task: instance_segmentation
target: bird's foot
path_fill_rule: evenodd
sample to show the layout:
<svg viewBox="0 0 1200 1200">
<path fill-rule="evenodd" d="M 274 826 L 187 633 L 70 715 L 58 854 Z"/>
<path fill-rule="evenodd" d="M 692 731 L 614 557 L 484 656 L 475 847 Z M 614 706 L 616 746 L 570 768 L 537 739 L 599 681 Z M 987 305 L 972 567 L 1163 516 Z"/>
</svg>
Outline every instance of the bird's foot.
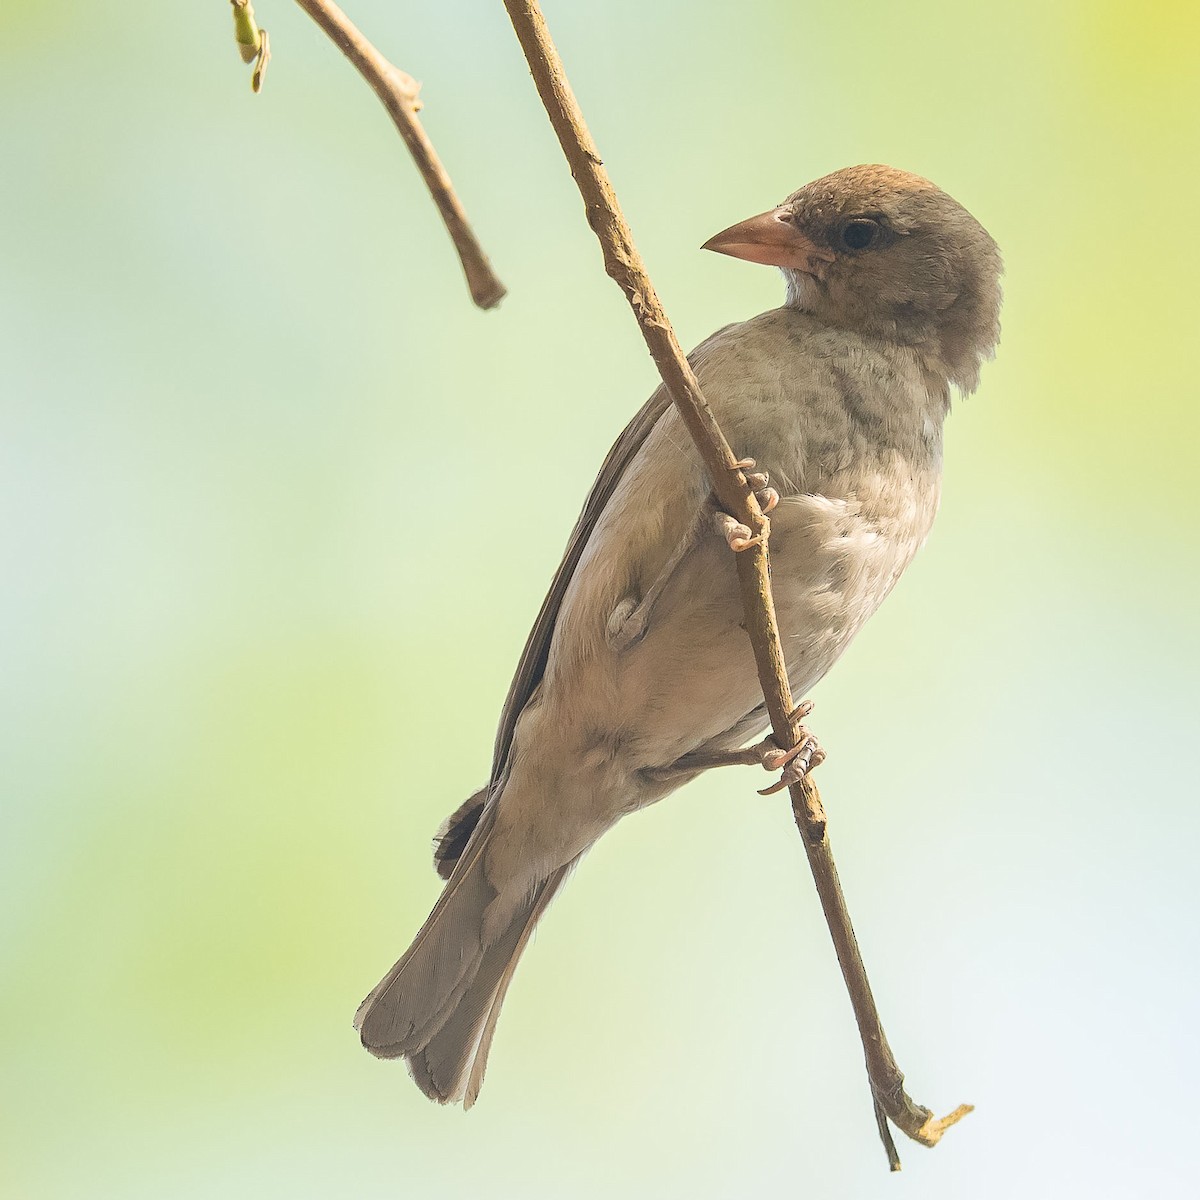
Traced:
<svg viewBox="0 0 1200 1200">
<path fill-rule="evenodd" d="M 724 537 L 731 550 L 739 553 L 762 541 L 762 536 L 753 534 L 750 528 L 730 515 L 714 508 L 712 515 L 712 523 L 717 533 Z M 776 489 L 769 486 L 769 473 L 752 471 L 757 461 L 749 457 L 738 461 L 731 469 L 745 472 L 747 481 L 753 489 L 755 497 L 764 515 L 772 511 L 779 503 L 780 497 Z"/>
<path fill-rule="evenodd" d="M 813 734 L 805 726 L 795 724 L 811 713 L 815 705 L 807 699 L 797 706 L 789 718 L 796 738 L 795 746 L 785 750 L 779 747 L 772 734 L 750 749 L 758 755 L 758 761 L 766 771 L 781 771 L 780 778 L 773 784 L 759 791 L 759 795 L 772 795 L 798 782 L 825 759 L 826 755 Z"/>
<path fill-rule="evenodd" d="M 777 490 L 768 486 L 769 480 L 769 472 L 764 471 L 760 472 L 747 472 L 746 477 L 747 481 L 754 490 L 755 497 L 764 515 L 772 511 L 779 504 L 780 496 Z M 746 460 L 753 466 L 755 460 Z"/>
<path fill-rule="evenodd" d="M 654 782 L 683 781 L 697 772 L 721 766 L 742 765 L 759 765 L 769 772 L 782 771 L 781 778 L 758 794 L 771 795 L 799 781 L 827 757 L 813 735 L 804 727 L 796 724 L 814 710 L 812 701 L 804 701 L 791 713 L 790 722 L 796 736 L 796 745 L 789 749 L 781 749 L 772 735 L 749 747 L 737 750 L 695 751 L 685 755 L 666 767 L 648 769 L 643 773 Z"/>
<path fill-rule="evenodd" d="M 739 460 L 733 465 L 732 470 L 745 472 L 745 478 L 754 490 L 756 499 L 765 514 L 770 511 L 778 504 L 780 498 L 779 493 L 773 488 L 767 486 L 769 482 L 769 473 L 765 471 L 758 472 L 753 470 L 757 464 L 754 458 L 744 458 Z"/>
<path fill-rule="evenodd" d="M 770 749 L 763 755 L 762 764 L 766 770 L 782 769 L 779 779 L 769 787 L 759 790 L 759 795 L 770 796 L 801 781 L 812 770 L 825 760 L 826 754 L 810 731 L 801 726 L 796 731 L 799 739 L 796 746 L 786 751 L 780 751 L 771 738 L 766 740 L 774 747 L 773 754 Z"/>
<path fill-rule="evenodd" d="M 728 514 L 718 510 L 713 512 L 712 521 L 715 531 L 725 539 L 731 551 L 739 553 L 762 541 L 761 536 L 753 534 L 750 528 Z"/>
</svg>

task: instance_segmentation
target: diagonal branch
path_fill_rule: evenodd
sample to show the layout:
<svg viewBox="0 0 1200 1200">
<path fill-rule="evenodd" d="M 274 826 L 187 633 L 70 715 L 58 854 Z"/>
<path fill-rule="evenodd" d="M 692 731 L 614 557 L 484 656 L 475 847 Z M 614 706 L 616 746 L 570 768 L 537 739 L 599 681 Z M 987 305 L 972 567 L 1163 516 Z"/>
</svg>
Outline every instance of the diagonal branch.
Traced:
<svg viewBox="0 0 1200 1200">
<path fill-rule="evenodd" d="M 607 272 L 625 292 L 656 366 L 705 463 L 722 508 L 751 529 L 756 542 L 735 556 L 746 621 L 775 740 L 783 750 L 796 745 L 795 705 L 790 690 L 771 591 L 768 554 L 769 521 L 760 508 L 740 463 L 723 435 L 679 345 L 638 252 L 536 0 L 504 0 L 534 80 L 583 199 L 588 221 L 601 245 Z M 965 1105 L 940 1120 L 905 1094 L 902 1075 L 888 1046 L 845 904 L 826 833 L 825 815 L 816 785 L 806 778 L 791 788 L 792 805 L 860 1031 L 881 1136 L 893 1171 L 901 1166 L 887 1126 L 888 1119 L 914 1140 L 930 1147 L 971 1108 Z"/>
<path fill-rule="evenodd" d="M 496 276 L 471 227 L 446 171 L 416 114 L 421 106 L 418 96 L 419 83 L 384 58 L 332 0 L 296 0 L 299 5 L 343 52 L 375 92 L 387 110 L 419 169 L 457 251 L 472 298 L 480 308 L 493 308 L 505 296 L 505 288 Z"/>
</svg>

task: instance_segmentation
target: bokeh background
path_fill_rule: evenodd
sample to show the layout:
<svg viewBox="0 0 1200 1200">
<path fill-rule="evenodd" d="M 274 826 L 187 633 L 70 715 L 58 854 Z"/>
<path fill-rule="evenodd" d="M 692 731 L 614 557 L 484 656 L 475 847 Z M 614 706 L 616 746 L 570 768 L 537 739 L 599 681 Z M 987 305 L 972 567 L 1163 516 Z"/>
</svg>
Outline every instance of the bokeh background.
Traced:
<svg viewBox="0 0 1200 1200">
<path fill-rule="evenodd" d="M 398 1066 L 369 1059 L 349 1027 L 355 1005 L 407 943 L 438 891 L 428 855 L 433 828 L 486 774 L 496 714 L 531 619 L 604 450 L 656 381 L 622 298 L 610 283 L 498 0 L 403 6 L 356 0 L 351 13 L 385 53 L 424 82 L 425 122 L 511 295 L 491 314 L 470 307 L 448 242 L 399 139 L 361 80 L 292 4 L 261 0 L 275 55 L 261 98 L 234 51 L 227 5 L 15 5 L 0 7 L 0 341 L 3 717 L 0 736 L 0 1195 L 27 1200 L 85 1197 L 945 1197 L 1180 1195 L 1194 1185 L 1197 972 L 1197 322 L 1200 9 L 1190 0 L 887 4 L 612 0 L 604 5 L 548 3 L 548 15 L 642 248 L 684 344 L 781 301 L 776 274 L 696 251 L 706 237 L 839 165 L 884 160 L 931 176 L 979 215 L 1007 254 L 1005 329 L 999 357 L 950 421 L 944 509 L 930 546 L 815 699 L 834 845 L 889 1034 L 916 1098 L 942 1112 L 969 1099 L 979 1111 L 932 1153 L 904 1144 L 905 1173 L 889 1179 L 875 1133 L 850 1011 L 786 804 L 756 798 L 757 778 L 718 773 L 622 826 L 589 857 L 546 921 L 512 988 L 480 1105 L 469 1114 L 428 1105 Z"/>
</svg>

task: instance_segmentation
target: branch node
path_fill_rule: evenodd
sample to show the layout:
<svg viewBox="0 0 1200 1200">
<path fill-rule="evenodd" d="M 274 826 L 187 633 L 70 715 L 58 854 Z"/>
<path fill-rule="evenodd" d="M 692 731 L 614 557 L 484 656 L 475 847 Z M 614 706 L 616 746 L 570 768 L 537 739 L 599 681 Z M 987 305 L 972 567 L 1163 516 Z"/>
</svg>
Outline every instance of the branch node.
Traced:
<svg viewBox="0 0 1200 1200">
<path fill-rule="evenodd" d="M 913 1136 L 915 1140 L 928 1147 L 933 1147 L 940 1141 L 946 1130 L 959 1122 L 970 1113 L 974 1111 L 974 1105 L 968 1104 L 962 1104 L 942 1118 L 935 1118 L 932 1114 Z"/>
<path fill-rule="evenodd" d="M 827 829 L 827 818 L 819 792 L 812 780 L 807 777 L 791 788 L 791 800 L 796 821 L 805 840 L 812 845 L 819 845 L 825 841 Z"/>
<path fill-rule="evenodd" d="M 418 113 L 425 105 L 419 95 L 422 84 L 406 72 L 387 61 L 387 75 L 394 88 L 397 95 L 409 104 L 413 113 Z"/>
</svg>

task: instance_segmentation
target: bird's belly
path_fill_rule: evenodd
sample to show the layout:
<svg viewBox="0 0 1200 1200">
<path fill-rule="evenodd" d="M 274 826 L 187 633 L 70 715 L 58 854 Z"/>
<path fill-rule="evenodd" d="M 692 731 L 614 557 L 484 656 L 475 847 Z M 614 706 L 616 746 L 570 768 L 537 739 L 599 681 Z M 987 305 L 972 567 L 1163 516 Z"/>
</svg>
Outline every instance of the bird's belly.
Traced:
<svg viewBox="0 0 1200 1200">
<path fill-rule="evenodd" d="M 669 766 L 693 750 L 738 747 L 767 723 L 753 716 L 763 703 L 753 652 L 746 632 L 735 563 L 722 537 L 704 535 L 678 566 L 655 603 L 645 634 L 631 646 L 618 649 L 601 637 L 577 655 L 559 657 L 518 721 L 494 854 L 555 867 L 575 856 L 623 814 L 661 799 L 674 785 L 651 785 L 646 772 Z M 903 522 L 904 533 L 886 532 L 846 502 L 807 495 L 784 500 L 772 516 L 771 552 L 773 593 L 793 692 L 798 700 L 825 674 L 888 592 L 928 531 L 927 520 Z"/>
<path fill-rule="evenodd" d="M 700 544 L 682 564 L 659 600 L 645 637 L 614 663 L 616 693 L 622 708 L 620 723 L 626 732 L 624 757 L 633 770 L 664 766 L 702 746 L 716 746 L 763 703 L 752 648 L 744 628 L 744 615 L 735 567 L 722 540 L 714 537 Z M 845 501 L 805 495 L 784 501 L 772 518 L 771 554 L 773 594 L 790 684 L 798 700 L 823 677 L 890 590 L 927 533 L 927 522 L 908 523 L 903 535 L 886 532 Z M 750 735 L 743 729 L 733 745 Z"/>
</svg>

